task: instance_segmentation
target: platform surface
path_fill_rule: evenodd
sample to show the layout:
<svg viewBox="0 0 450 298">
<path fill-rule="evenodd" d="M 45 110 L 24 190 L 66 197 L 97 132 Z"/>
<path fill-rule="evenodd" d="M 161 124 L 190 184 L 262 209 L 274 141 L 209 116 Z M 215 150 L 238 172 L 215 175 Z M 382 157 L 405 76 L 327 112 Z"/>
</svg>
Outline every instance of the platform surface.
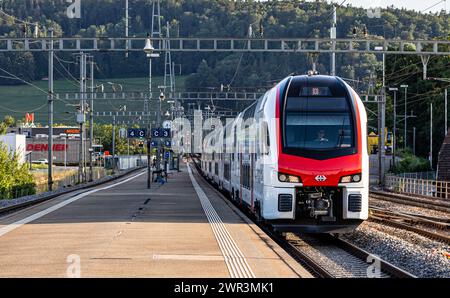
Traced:
<svg viewBox="0 0 450 298">
<path fill-rule="evenodd" d="M 153 184 L 151 190 L 146 189 L 146 172 L 137 172 L 121 179 L 83 192 L 66 195 L 0 218 L 0 276 L 5 277 L 207 277 L 309 277 L 312 276 L 262 231 L 204 181 L 194 169 L 189 169 L 184 163 L 181 172 L 173 174 L 166 185 Z"/>
</svg>

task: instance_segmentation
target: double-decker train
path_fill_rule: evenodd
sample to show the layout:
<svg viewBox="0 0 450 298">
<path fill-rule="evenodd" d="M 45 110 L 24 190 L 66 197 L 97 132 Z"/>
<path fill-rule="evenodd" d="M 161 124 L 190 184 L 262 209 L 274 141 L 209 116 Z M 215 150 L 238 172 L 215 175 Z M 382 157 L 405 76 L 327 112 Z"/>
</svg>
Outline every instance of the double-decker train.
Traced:
<svg viewBox="0 0 450 298">
<path fill-rule="evenodd" d="M 260 220 L 265 221 L 278 231 L 292 231 L 330 233 L 341 233 L 351 231 L 368 217 L 368 191 L 369 177 L 367 143 L 367 116 L 363 103 L 358 95 L 348 84 L 338 77 L 310 74 L 288 77 L 269 90 L 258 100 L 222 127 L 215 127 L 204 139 L 201 167 L 204 175 L 243 207 L 247 207 Z"/>
</svg>

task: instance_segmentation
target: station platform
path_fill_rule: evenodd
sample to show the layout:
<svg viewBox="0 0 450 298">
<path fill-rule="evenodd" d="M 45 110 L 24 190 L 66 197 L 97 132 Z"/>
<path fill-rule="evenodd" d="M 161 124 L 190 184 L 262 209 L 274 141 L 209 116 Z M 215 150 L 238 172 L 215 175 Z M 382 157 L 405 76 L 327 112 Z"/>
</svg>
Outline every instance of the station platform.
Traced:
<svg viewBox="0 0 450 298">
<path fill-rule="evenodd" d="M 307 271 L 234 206 L 223 198 L 199 176 L 194 167 L 183 163 L 180 171 L 170 175 L 168 183 L 161 185 L 153 183 L 151 191 L 146 188 L 146 172 L 137 172 L 121 179 L 83 192 L 69 194 L 0 218 L 0 277 L 126 277 L 225 278 L 312 277 Z"/>
</svg>

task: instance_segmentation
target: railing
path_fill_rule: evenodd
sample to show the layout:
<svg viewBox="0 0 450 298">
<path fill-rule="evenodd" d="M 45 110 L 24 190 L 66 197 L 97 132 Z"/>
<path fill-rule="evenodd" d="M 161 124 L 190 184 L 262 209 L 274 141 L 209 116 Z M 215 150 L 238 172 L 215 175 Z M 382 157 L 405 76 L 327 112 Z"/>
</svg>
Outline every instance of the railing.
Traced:
<svg viewBox="0 0 450 298">
<path fill-rule="evenodd" d="M 406 178 L 420 179 L 429 180 L 435 180 L 436 178 L 436 172 L 434 171 L 428 171 L 426 172 L 417 172 L 405 173 L 397 174 L 395 175 L 401 177 Z"/>
<path fill-rule="evenodd" d="M 411 194 L 433 197 L 443 198 L 450 199 L 450 182 L 424 179 L 418 179 L 398 176 L 390 175 L 386 175 L 385 186 L 387 190 L 400 193 Z"/>
</svg>

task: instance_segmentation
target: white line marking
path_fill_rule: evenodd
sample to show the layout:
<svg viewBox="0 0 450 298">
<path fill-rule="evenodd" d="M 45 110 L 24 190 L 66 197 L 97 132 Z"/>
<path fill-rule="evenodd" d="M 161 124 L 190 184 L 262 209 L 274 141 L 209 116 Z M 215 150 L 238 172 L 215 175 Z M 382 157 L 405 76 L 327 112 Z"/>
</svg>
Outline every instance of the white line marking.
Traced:
<svg viewBox="0 0 450 298">
<path fill-rule="evenodd" d="M 199 199 L 212 229 L 217 242 L 224 258 L 231 277 L 234 278 L 254 278 L 255 276 L 246 260 L 245 256 L 241 251 L 228 231 L 225 225 L 207 197 L 205 193 L 195 179 L 189 164 L 188 165 L 188 171 L 191 181 Z"/>
<path fill-rule="evenodd" d="M 138 177 L 146 173 L 144 172 L 127 179 L 123 181 L 104 187 L 96 189 L 91 190 L 87 192 L 80 194 L 72 198 L 66 200 L 44 210 L 13 223 L 1 228 L 0 229 L 0 237 L 1 237 L 14 230 L 24 225 L 42 217 L 59 209 L 69 204 L 98 191 L 102 190 L 106 190 L 125 183 Z"/>
</svg>

